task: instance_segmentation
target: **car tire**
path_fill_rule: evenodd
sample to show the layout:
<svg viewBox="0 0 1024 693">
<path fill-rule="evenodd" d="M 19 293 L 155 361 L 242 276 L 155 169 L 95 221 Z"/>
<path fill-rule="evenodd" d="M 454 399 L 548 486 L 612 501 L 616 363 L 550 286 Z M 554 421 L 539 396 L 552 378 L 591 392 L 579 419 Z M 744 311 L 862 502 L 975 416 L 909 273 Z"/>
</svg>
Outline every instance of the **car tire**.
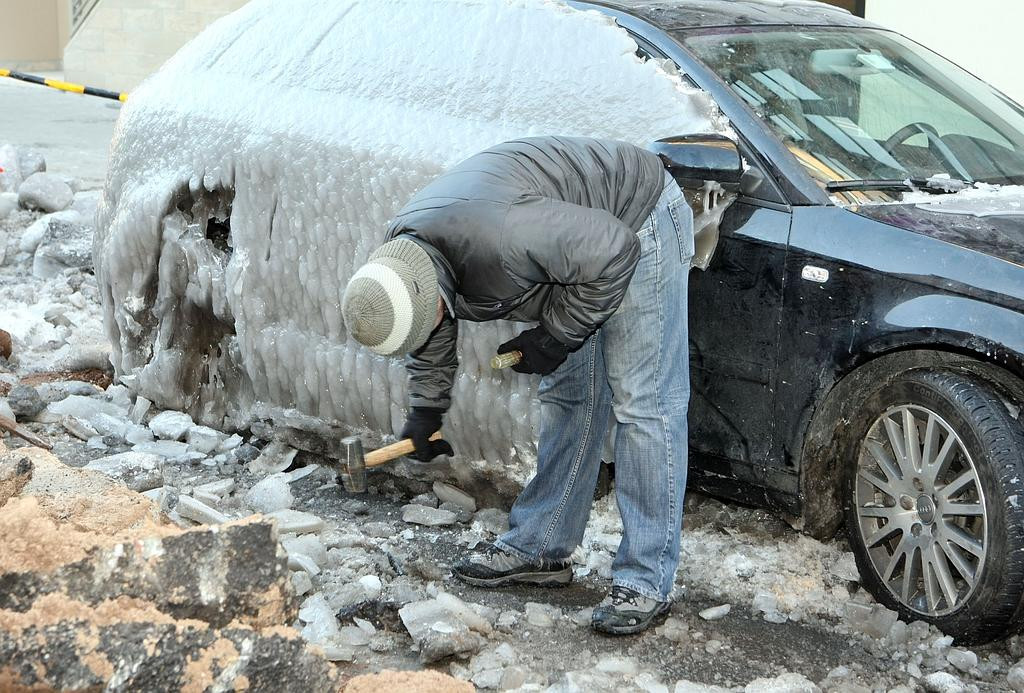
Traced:
<svg viewBox="0 0 1024 693">
<path fill-rule="evenodd" d="M 905 372 L 865 396 L 847 428 L 843 498 L 847 532 L 864 585 L 882 603 L 907 621 L 924 620 L 966 643 L 985 643 L 1017 628 L 1022 619 L 1024 579 L 1024 430 L 988 382 L 962 372 L 920 369 Z"/>
</svg>

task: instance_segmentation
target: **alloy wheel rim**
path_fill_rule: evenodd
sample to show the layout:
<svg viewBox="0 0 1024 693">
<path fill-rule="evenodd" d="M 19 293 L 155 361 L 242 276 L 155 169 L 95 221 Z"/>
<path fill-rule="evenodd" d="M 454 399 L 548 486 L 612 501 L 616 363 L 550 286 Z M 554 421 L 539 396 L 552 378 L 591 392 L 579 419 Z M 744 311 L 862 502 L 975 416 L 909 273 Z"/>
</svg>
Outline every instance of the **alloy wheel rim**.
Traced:
<svg viewBox="0 0 1024 693">
<path fill-rule="evenodd" d="M 892 407 L 873 423 L 860 448 L 854 492 L 860 534 L 873 567 L 885 587 L 901 604 L 922 615 L 939 616 L 957 610 L 972 595 L 984 568 L 987 551 L 988 519 L 983 491 L 975 463 L 954 428 L 934 411 L 913 404 Z"/>
</svg>

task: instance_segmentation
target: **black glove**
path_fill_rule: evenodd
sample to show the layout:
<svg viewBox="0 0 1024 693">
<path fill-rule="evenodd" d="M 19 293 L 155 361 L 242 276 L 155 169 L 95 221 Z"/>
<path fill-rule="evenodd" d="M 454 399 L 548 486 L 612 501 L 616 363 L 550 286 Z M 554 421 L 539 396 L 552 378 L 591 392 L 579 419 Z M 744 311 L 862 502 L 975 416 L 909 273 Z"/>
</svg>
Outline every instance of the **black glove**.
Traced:
<svg viewBox="0 0 1024 693">
<path fill-rule="evenodd" d="M 497 350 L 498 355 L 519 350 L 523 356 L 522 360 L 511 368 L 515 371 L 521 373 L 546 375 L 552 372 L 565 361 L 570 349 L 550 335 L 543 327 L 536 327 L 523 332 L 513 339 L 499 346 Z"/>
<path fill-rule="evenodd" d="M 441 428 L 444 410 L 426 407 L 411 407 L 404 427 L 401 434 L 402 439 L 410 438 L 413 442 L 416 451 L 409 457 L 425 463 L 440 455 L 450 456 L 454 454 L 452 446 L 445 440 L 429 441 L 430 437 Z"/>
</svg>

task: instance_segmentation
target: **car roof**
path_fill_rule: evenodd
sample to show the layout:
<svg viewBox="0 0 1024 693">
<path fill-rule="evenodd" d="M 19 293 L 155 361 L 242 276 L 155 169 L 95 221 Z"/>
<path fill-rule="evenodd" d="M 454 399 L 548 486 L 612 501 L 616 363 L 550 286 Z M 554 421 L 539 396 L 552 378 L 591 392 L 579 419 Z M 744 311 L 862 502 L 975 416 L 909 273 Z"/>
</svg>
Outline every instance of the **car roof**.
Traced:
<svg viewBox="0 0 1024 693">
<path fill-rule="evenodd" d="M 811 0 L 589 0 L 589 4 L 598 5 L 628 13 L 666 30 L 688 29 L 727 26 L 790 25 L 855 27 L 874 27 L 877 26 L 840 8 Z"/>
</svg>

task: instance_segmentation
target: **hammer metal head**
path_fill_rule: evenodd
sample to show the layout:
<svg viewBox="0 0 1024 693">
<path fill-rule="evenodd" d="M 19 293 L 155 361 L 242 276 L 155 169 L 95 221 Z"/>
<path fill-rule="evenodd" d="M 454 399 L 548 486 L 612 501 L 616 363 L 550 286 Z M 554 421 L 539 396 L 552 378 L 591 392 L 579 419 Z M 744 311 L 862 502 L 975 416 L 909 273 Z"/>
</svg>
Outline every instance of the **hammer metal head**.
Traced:
<svg viewBox="0 0 1024 693">
<path fill-rule="evenodd" d="M 349 493 L 363 493 L 367 491 L 366 480 L 366 471 L 364 455 L 361 440 L 356 436 L 350 436 L 342 439 L 341 474 L 343 486 Z"/>
</svg>

